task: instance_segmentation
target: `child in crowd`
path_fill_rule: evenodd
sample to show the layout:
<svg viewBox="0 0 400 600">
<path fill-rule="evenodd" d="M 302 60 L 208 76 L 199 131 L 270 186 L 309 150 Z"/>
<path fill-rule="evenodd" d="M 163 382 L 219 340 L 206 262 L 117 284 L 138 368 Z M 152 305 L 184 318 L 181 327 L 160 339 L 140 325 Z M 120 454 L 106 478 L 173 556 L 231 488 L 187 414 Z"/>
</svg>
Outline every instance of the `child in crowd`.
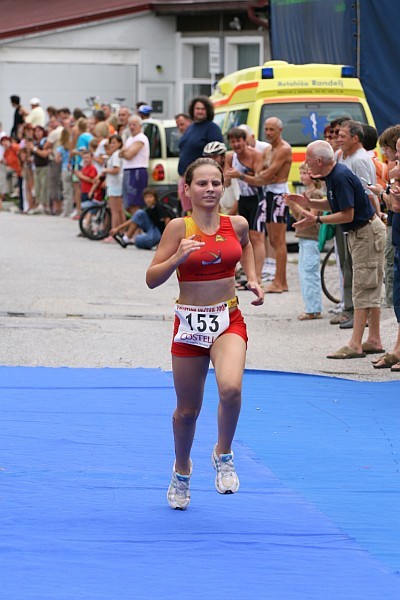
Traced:
<svg viewBox="0 0 400 600">
<path fill-rule="evenodd" d="M 106 164 L 108 157 L 107 153 L 107 149 L 109 133 L 109 129 L 107 123 L 103 121 L 96 124 L 94 129 L 94 133 L 95 137 L 89 145 L 90 149 L 92 149 L 91 145 L 95 139 L 97 143 L 96 149 L 92 150 L 93 154 L 93 162 L 99 175 L 101 175 Z"/>
<path fill-rule="evenodd" d="M 81 154 L 82 162 L 82 169 L 74 172 L 81 182 L 81 208 L 84 209 L 90 206 L 95 202 L 101 201 L 103 197 L 103 192 L 101 186 L 94 185 L 96 181 L 97 171 L 92 161 L 92 153 L 88 150 L 83 150 Z"/>
<path fill-rule="evenodd" d="M 299 256 L 298 269 L 303 299 L 305 306 L 305 312 L 298 315 L 298 319 L 302 321 L 318 319 L 322 319 L 322 290 L 320 272 L 320 255 L 318 243 L 319 225 L 318 224 L 300 231 L 296 229 L 296 235 L 299 239 Z M 300 179 L 302 184 L 305 188 L 305 193 L 309 199 L 322 199 L 324 196 L 322 189 L 322 183 L 318 180 L 311 179 L 306 163 L 300 164 Z M 296 219 L 301 219 L 302 215 L 301 210 L 296 203 L 290 202 L 290 209 Z M 321 214 L 313 208 L 311 212 L 316 215 Z"/>
<path fill-rule="evenodd" d="M 158 201 L 157 192 L 152 188 L 144 188 L 143 197 L 146 208 L 137 210 L 131 218 L 115 228 L 111 229 L 110 233 L 121 246 L 125 248 L 130 244 L 134 244 L 137 248 L 150 249 L 158 244 L 165 227 L 171 219 L 171 217 L 164 206 Z M 126 234 L 122 235 L 119 233 L 128 227 Z"/>
<path fill-rule="evenodd" d="M 76 122 L 73 128 L 72 136 L 75 143 L 75 148 L 72 149 L 72 153 L 74 157 L 73 166 L 73 178 L 72 176 L 74 191 L 74 196 L 75 210 L 73 214 L 73 218 L 79 220 L 81 209 L 81 181 L 77 174 L 81 168 L 82 154 L 82 150 L 89 150 L 89 144 L 93 137 L 93 135 L 87 131 L 87 120 L 80 111 L 76 109 L 74 111 L 74 118 Z M 79 116 L 80 112 L 83 116 Z"/>
<path fill-rule="evenodd" d="M 122 188 L 123 173 L 122 168 L 122 160 L 119 156 L 119 152 L 123 144 L 121 136 L 115 134 L 110 136 L 106 147 L 109 157 L 102 173 L 105 177 L 105 181 L 109 206 L 111 211 L 111 225 L 112 229 L 118 228 L 125 220 L 125 214 L 123 209 Z M 102 241 L 109 243 L 115 243 L 115 238 L 111 235 Z"/>
<path fill-rule="evenodd" d="M 19 152 L 20 148 L 19 144 L 15 142 L 7 135 L 2 135 L 0 139 L 0 143 L 3 148 L 2 155 L 3 153 L 3 161 L 6 166 L 14 172 L 18 180 L 19 196 L 19 207 L 22 212 L 23 209 L 23 200 L 22 177 L 22 171 L 21 164 L 19 158 Z"/>
<path fill-rule="evenodd" d="M 61 133 L 60 144 L 56 149 L 55 158 L 56 163 L 61 163 L 61 178 L 62 186 L 63 208 L 61 215 L 63 217 L 70 217 L 73 211 L 73 193 L 72 170 L 72 165 L 71 163 L 72 159 L 71 146 L 72 142 L 70 129 L 64 128 Z"/>
</svg>

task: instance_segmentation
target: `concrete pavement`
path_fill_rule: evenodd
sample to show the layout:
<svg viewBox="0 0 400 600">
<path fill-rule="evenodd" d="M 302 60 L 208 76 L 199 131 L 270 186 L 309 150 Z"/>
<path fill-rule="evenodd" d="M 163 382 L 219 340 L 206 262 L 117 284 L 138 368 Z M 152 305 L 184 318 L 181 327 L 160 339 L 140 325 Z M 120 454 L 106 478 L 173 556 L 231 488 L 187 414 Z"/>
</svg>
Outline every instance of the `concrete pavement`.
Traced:
<svg viewBox="0 0 400 600">
<path fill-rule="evenodd" d="M 59 367 L 158 367 L 169 370 L 173 304 L 177 294 L 177 283 L 175 277 L 159 288 L 149 291 L 144 282 L 145 273 L 154 252 L 94 242 L 78 236 L 78 222 L 57 217 L 23 215 L 4 210 L 0 215 L 0 364 Z M 350 333 L 330 324 L 328 310 L 334 306 L 324 298 L 325 311 L 323 320 L 299 322 L 296 315 L 304 310 L 297 275 L 297 255 L 291 253 L 288 267 L 289 293 L 266 296 L 264 307 L 252 307 L 252 295 L 247 291 L 239 292 L 240 304 L 248 326 L 249 342 L 247 368 L 319 374 L 374 381 L 396 380 L 400 377 L 388 369 L 376 371 L 371 367 L 371 357 L 351 360 L 328 360 L 326 354 L 346 344 Z M 391 350 L 396 337 L 397 325 L 392 308 L 382 310 L 382 336 L 386 349 Z"/>
</svg>

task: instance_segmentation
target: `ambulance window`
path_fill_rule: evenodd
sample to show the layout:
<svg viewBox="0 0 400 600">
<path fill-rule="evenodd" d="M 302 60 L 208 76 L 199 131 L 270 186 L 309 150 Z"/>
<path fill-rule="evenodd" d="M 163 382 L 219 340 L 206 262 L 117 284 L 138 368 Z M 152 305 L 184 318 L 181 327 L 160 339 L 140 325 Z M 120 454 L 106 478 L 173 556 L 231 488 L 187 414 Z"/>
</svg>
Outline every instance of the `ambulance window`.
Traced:
<svg viewBox="0 0 400 600">
<path fill-rule="evenodd" d="M 267 103 L 263 105 L 260 118 L 259 131 L 259 140 L 265 140 L 264 125 L 265 119 L 272 117 L 276 117 L 280 118 L 283 124 L 283 138 L 293 146 L 305 146 L 312 141 L 323 138 L 324 127 L 332 120 L 340 116 L 347 116 L 352 119 L 364 123 L 368 123 L 362 104 L 355 102 L 294 102 L 292 103 Z"/>
<path fill-rule="evenodd" d="M 224 127 L 225 118 L 227 113 L 226 112 L 222 112 L 215 114 L 213 121 L 220 127 L 221 131 L 224 131 Z"/>
<path fill-rule="evenodd" d="M 240 109 L 236 110 L 228 112 L 228 118 L 226 126 L 226 132 L 227 132 L 234 127 L 238 127 L 239 125 L 247 123 L 248 109 Z"/>
</svg>

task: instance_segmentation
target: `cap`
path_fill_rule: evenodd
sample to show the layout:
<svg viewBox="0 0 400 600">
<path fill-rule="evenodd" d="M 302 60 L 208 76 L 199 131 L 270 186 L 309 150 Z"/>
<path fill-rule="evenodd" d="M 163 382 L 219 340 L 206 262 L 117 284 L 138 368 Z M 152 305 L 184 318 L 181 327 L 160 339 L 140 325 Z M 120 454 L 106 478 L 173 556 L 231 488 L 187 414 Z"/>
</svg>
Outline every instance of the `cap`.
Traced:
<svg viewBox="0 0 400 600">
<path fill-rule="evenodd" d="M 30 101 L 30 105 L 39 105 L 41 104 L 41 100 L 39 98 L 35 97 L 32 97 Z"/>
<path fill-rule="evenodd" d="M 140 114 L 147 115 L 151 114 L 152 111 L 153 113 L 153 107 L 149 105 L 141 105 L 138 109 L 138 111 Z"/>
<path fill-rule="evenodd" d="M 4 131 L 0 133 L 0 142 L 4 139 L 11 139 L 9 135 L 5 132 Z"/>
</svg>

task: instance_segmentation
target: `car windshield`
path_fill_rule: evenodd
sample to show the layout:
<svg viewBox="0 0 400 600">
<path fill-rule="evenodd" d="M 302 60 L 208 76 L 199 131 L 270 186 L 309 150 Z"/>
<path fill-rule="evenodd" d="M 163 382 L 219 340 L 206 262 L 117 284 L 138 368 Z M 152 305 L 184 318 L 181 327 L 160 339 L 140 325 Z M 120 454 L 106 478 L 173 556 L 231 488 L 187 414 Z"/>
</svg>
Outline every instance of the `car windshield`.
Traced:
<svg viewBox="0 0 400 600">
<path fill-rule="evenodd" d="M 262 108 L 260 122 L 259 139 L 265 141 L 264 124 L 265 120 L 270 117 L 277 117 L 283 122 L 283 138 L 293 146 L 305 146 L 312 141 L 323 138 L 324 129 L 330 122 L 336 118 L 346 116 L 353 120 L 359 121 L 363 123 L 367 123 L 366 116 L 362 105 L 357 102 L 322 102 L 313 102 L 265 103 Z"/>
</svg>

